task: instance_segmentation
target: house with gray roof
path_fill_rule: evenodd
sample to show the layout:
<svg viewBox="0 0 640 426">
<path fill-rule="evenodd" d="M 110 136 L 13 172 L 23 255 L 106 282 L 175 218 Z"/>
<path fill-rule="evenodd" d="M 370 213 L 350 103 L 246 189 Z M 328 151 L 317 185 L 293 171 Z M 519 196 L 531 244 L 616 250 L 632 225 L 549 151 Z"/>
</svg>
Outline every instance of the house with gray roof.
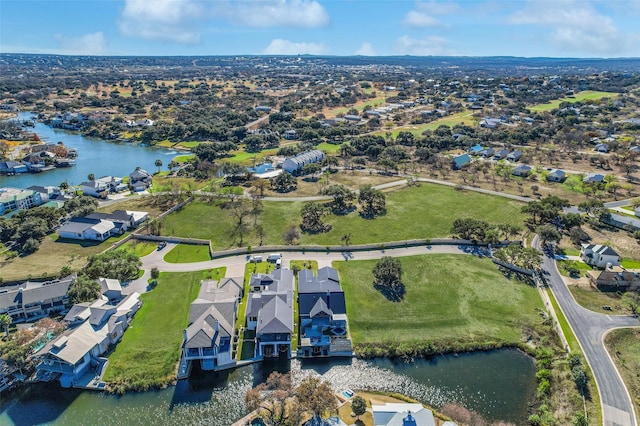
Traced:
<svg viewBox="0 0 640 426">
<path fill-rule="evenodd" d="M 217 370 L 235 366 L 232 341 L 234 332 L 238 304 L 242 297 L 243 289 L 243 277 L 237 278 L 224 278 L 219 281 L 211 280 L 201 280 L 198 297 L 191 304 L 189 314 L 188 325 L 183 334 L 182 351 L 182 356 L 179 369 L 179 377 L 188 377 L 193 362 L 199 362 L 202 370 Z"/>
<path fill-rule="evenodd" d="M 621 259 L 619 254 L 612 248 L 606 245 L 582 244 L 580 254 L 580 258 L 586 263 L 591 266 L 594 266 L 600 268 L 604 268 L 609 265 L 614 266 L 620 265 Z"/>
<path fill-rule="evenodd" d="M 287 157 L 283 162 L 281 166 L 283 170 L 287 172 L 292 174 L 301 171 L 305 165 L 313 163 L 321 162 L 325 157 L 325 153 L 319 150 L 311 150 L 299 154 L 295 156 L 291 157 Z"/>
<path fill-rule="evenodd" d="M 300 333 L 300 341 L 297 352 L 298 356 L 305 358 L 339 356 L 352 356 L 353 352 L 352 342 L 349 336 L 348 329 L 345 296 L 340 284 L 338 271 L 330 267 L 322 267 L 315 276 L 312 271 L 307 269 L 301 270 L 298 275 L 298 298 Z"/>
<path fill-rule="evenodd" d="M 546 177 L 546 180 L 550 182 L 559 182 L 559 183 L 563 182 L 566 178 L 566 174 L 563 170 L 557 169 L 552 169 Z"/>
<path fill-rule="evenodd" d="M 432 411 L 425 408 L 420 403 L 387 403 L 380 405 L 372 405 L 371 407 L 373 414 L 373 424 L 376 426 L 435 426 L 436 424 Z"/>
<path fill-rule="evenodd" d="M 60 227 L 58 231 L 59 237 L 64 238 L 82 240 L 90 240 L 103 241 L 107 239 L 112 235 L 126 231 L 126 228 L 121 225 L 117 226 L 114 222 L 108 220 L 84 218 L 72 218 L 70 221 Z"/>
<path fill-rule="evenodd" d="M 264 358 L 282 356 L 290 357 L 291 353 L 291 340 L 294 328 L 293 311 L 293 272 L 288 269 L 278 269 L 269 274 L 253 274 L 250 279 L 250 293 L 248 297 L 246 312 L 246 322 L 248 330 L 255 330 L 256 336 L 256 356 Z"/>
<path fill-rule="evenodd" d="M 92 378 L 99 375 L 107 360 L 101 356 L 120 340 L 135 314 L 140 308 L 142 303 L 139 299 L 139 294 L 134 292 L 116 304 L 111 303 L 105 298 L 100 298 L 91 303 L 75 304 L 65 317 L 65 321 L 69 324 L 69 328 L 59 336 L 48 343 L 35 354 L 35 358 L 39 360 L 37 367 L 36 378 L 42 381 L 59 380 L 61 386 L 66 388 L 79 386 L 86 381 L 83 377 L 88 374 Z"/>
<path fill-rule="evenodd" d="M 64 312 L 69 306 L 67 294 L 69 288 L 76 278 L 75 273 L 64 278 L 43 282 L 34 282 L 28 281 L 18 285 L 6 286 L 0 287 L 0 314 L 8 314 L 12 319 L 13 323 L 17 323 L 39 319 L 53 312 Z"/>
</svg>

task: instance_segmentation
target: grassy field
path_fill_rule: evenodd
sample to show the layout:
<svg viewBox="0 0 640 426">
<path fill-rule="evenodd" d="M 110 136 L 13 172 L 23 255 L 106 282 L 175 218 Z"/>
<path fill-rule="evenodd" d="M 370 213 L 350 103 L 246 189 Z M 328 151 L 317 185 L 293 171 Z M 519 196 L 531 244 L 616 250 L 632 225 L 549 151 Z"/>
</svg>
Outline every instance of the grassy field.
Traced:
<svg viewBox="0 0 640 426">
<path fill-rule="evenodd" d="M 268 156 L 273 156 L 277 154 L 278 149 L 269 149 L 254 153 L 247 152 L 243 150 L 233 151 L 231 157 L 221 159 L 222 163 L 226 161 L 240 163 L 251 167 L 255 157 L 255 164 L 261 164 L 263 159 Z"/>
<path fill-rule="evenodd" d="M 296 271 L 294 270 L 310 269 L 315 273 L 317 272 L 318 268 L 318 262 L 315 260 L 291 260 L 290 263 L 290 269 Z"/>
<path fill-rule="evenodd" d="M 441 125 L 445 125 L 451 127 L 455 126 L 457 124 L 474 125 L 478 122 L 473 116 L 471 111 L 466 110 L 461 112 L 446 116 L 429 123 L 411 126 L 403 126 L 394 128 L 390 133 L 393 138 L 396 138 L 401 131 L 408 131 L 417 136 L 421 136 L 425 130 L 435 130 Z M 386 134 L 386 130 L 374 132 L 375 135 L 380 135 L 384 136 Z"/>
<path fill-rule="evenodd" d="M 316 149 L 318 149 L 327 153 L 328 154 L 337 154 L 340 150 L 340 148 L 341 144 L 333 144 L 325 142 L 323 142 L 316 146 Z"/>
<path fill-rule="evenodd" d="M 341 244 L 341 236 L 352 234 L 351 244 L 371 243 L 419 238 L 449 237 L 452 222 L 458 217 L 473 217 L 495 223 L 507 223 L 522 225 L 524 216 L 520 213 L 521 203 L 498 197 L 471 192 L 457 192 L 453 188 L 437 185 L 423 184 L 419 187 L 401 189 L 387 194 L 387 214 L 373 219 L 364 219 L 356 212 L 341 216 L 332 215 L 325 217 L 325 222 L 331 224 L 332 228 L 329 232 L 320 234 L 302 234 L 299 245 L 321 245 Z M 165 230 L 175 236 L 211 239 L 215 249 L 225 249 L 238 244 L 231 235 L 234 223 L 230 213 L 215 205 L 194 202 L 178 212 L 165 218 Z M 257 221 L 264 226 L 266 234 L 263 244 L 284 244 L 283 233 L 290 224 L 300 224 L 300 212 L 303 202 L 264 202 L 264 208 Z M 244 237 L 243 245 L 258 246 L 259 240 L 252 231 Z"/>
<path fill-rule="evenodd" d="M 527 108 L 532 112 L 539 112 L 550 111 L 559 107 L 562 102 L 567 102 L 571 103 L 580 102 L 587 100 L 598 100 L 607 97 L 612 98 L 616 98 L 620 94 L 616 93 L 595 91 L 584 91 L 578 93 L 574 96 L 570 97 L 567 97 L 542 104 L 534 105 Z"/>
<path fill-rule="evenodd" d="M 339 270 L 343 288 L 345 292 L 351 334 L 355 345 L 366 343 L 382 343 L 399 344 L 423 341 L 437 342 L 454 345 L 466 342 L 492 342 L 519 343 L 524 327 L 540 322 L 537 310 L 544 306 L 534 287 L 504 277 L 490 260 L 464 255 L 434 255 L 401 257 L 406 293 L 401 302 L 389 302 L 373 285 L 373 269 L 377 261 L 362 261 L 334 262 L 334 266 Z"/>
<path fill-rule="evenodd" d="M 605 341 L 606 346 L 618 369 L 632 398 L 637 417 L 640 418 L 640 329 L 621 329 L 612 331 L 606 336 Z"/>
<path fill-rule="evenodd" d="M 203 278 L 203 271 L 185 273 L 161 273 L 156 288 L 150 292 L 140 296 L 144 304 L 132 321 L 131 325 L 114 351 L 109 357 L 109 362 L 104 379 L 113 389 L 120 391 L 125 389 L 140 390 L 161 386 L 171 383 L 175 378 L 177 365 L 180 355 L 180 345 L 187 322 L 190 303 L 197 297 L 200 282 Z"/>
<path fill-rule="evenodd" d="M 640 260 L 630 259 L 626 258 L 628 259 L 622 259 L 621 264 L 621 266 L 625 268 L 626 269 L 640 269 Z"/>
<path fill-rule="evenodd" d="M 621 302 L 621 298 L 617 293 L 611 292 L 602 292 L 595 288 L 575 285 L 567 285 L 577 303 L 586 308 L 599 313 L 610 314 L 627 314 L 626 310 L 624 306 Z M 602 306 L 607 306 L 611 307 L 611 310 L 604 310 Z"/>
<path fill-rule="evenodd" d="M 57 238 L 59 234 L 55 233 L 45 237 L 37 251 L 27 256 L 7 259 L 0 254 L 0 277 L 6 282 L 36 278 L 57 276 L 63 266 L 68 266 L 75 270 L 81 269 L 86 263 L 89 255 L 100 253 L 125 236 L 117 237 L 112 237 L 102 243 L 64 239 Z"/>
<path fill-rule="evenodd" d="M 165 255 L 164 260 L 169 263 L 186 263 L 206 261 L 211 260 L 208 245 L 179 244 Z"/>
<path fill-rule="evenodd" d="M 157 249 L 157 243 L 153 242 L 136 240 L 137 239 L 131 239 L 121 246 L 116 249 L 119 250 L 125 250 L 129 252 L 134 254 L 139 257 L 143 257 L 153 252 Z"/>
</svg>

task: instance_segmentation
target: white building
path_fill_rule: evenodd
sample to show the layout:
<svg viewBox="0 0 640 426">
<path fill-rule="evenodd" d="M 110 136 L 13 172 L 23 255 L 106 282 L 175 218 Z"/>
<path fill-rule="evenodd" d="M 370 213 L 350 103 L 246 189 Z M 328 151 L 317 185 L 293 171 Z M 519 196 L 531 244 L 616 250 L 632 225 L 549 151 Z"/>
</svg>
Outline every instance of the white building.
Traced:
<svg viewBox="0 0 640 426">
<path fill-rule="evenodd" d="M 582 244 L 580 255 L 580 258 L 589 265 L 598 267 L 599 268 L 605 268 L 609 264 L 612 266 L 620 265 L 621 260 L 619 254 L 614 250 L 608 246 L 587 244 Z"/>
<path fill-rule="evenodd" d="M 286 158 L 282 164 L 282 169 L 289 173 L 293 173 L 301 171 L 305 165 L 313 163 L 321 162 L 325 156 L 324 152 L 317 150 L 312 150 L 297 155 L 295 156 Z"/>
</svg>

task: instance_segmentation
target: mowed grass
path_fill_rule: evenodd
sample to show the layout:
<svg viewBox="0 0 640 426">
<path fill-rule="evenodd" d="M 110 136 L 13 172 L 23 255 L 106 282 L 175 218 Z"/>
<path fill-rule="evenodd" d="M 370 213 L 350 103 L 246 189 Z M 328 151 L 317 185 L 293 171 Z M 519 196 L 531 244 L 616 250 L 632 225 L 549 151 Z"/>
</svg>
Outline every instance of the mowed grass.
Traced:
<svg viewBox="0 0 640 426">
<path fill-rule="evenodd" d="M 637 328 L 633 329 L 622 329 L 614 330 L 605 336 L 605 343 L 609 352 L 615 363 L 631 396 L 635 410 L 636 416 L 640 417 L 640 329 Z"/>
<path fill-rule="evenodd" d="M 169 263 L 188 263 L 206 261 L 211 260 L 208 245 L 179 244 L 166 254 L 163 260 Z"/>
<path fill-rule="evenodd" d="M 534 105 L 527 108 L 533 112 L 539 112 L 550 111 L 559 107 L 562 102 L 567 102 L 572 103 L 581 102 L 587 100 L 598 100 L 607 97 L 612 98 L 616 98 L 620 94 L 611 92 L 591 91 L 584 91 L 578 93 L 571 97 L 567 97 L 552 101 L 548 103 Z"/>
<path fill-rule="evenodd" d="M 402 279 L 407 293 L 401 302 L 389 302 L 373 285 L 373 269 L 377 261 L 360 261 L 334 262 L 333 266 L 339 270 L 342 286 L 345 293 L 350 329 L 354 344 L 369 343 L 403 343 L 425 341 L 454 343 L 474 341 L 499 341 L 515 344 L 519 342 L 524 327 L 540 322 L 536 309 L 544 307 L 535 288 L 515 280 L 507 280 L 489 259 L 483 259 L 467 255 L 434 254 L 421 256 L 400 257 L 404 274 Z"/>
<path fill-rule="evenodd" d="M 344 216 L 328 215 L 323 219 L 333 227 L 329 232 L 318 234 L 302 234 L 298 245 L 339 245 L 344 235 L 351 234 L 351 244 L 380 243 L 412 239 L 448 237 L 452 223 L 456 218 L 467 217 L 482 219 L 492 223 L 507 223 L 522 226 L 524 217 L 520 211 L 522 203 L 498 197 L 472 192 L 459 192 L 450 187 L 424 183 L 420 187 L 402 189 L 387 193 L 387 214 L 371 219 L 364 219 L 356 211 Z M 193 202 L 180 211 L 166 217 L 164 229 L 175 236 L 210 239 L 215 249 L 225 249 L 238 245 L 239 239 L 231 236 L 235 224 L 231 214 L 214 204 L 210 205 L 200 202 Z M 283 234 L 289 225 L 300 225 L 300 212 L 304 202 L 263 202 L 264 208 L 258 219 L 266 233 L 263 244 L 284 244 Z M 258 246 L 259 240 L 250 226 L 249 231 L 244 237 L 243 245 Z"/>
<path fill-rule="evenodd" d="M 431 122 L 412 126 L 403 126 L 394 128 L 390 132 L 392 137 L 396 138 L 401 131 L 408 131 L 416 136 L 421 136 L 424 131 L 437 129 L 441 125 L 452 127 L 458 124 L 471 125 L 477 124 L 477 119 L 473 116 L 473 112 L 466 110 L 461 112 L 446 116 Z M 379 135 L 384 136 L 388 130 L 382 130 L 372 133 L 375 135 Z"/>
<path fill-rule="evenodd" d="M 134 318 L 119 344 L 109 358 L 109 363 L 103 380 L 120 391 L 121 388 L 140 390 L 166 385 L 176 378 L 176 368 L 180 355 L 180 346 L 183 335 L 183 330 L 187 325 L 190 303 L 197 297 L 200 282 L 203 277 L 203 271 L 184 273 L 161 273 L 156 287 L 151 291 L 140 296 L 143 305 Z"/>
</svg>

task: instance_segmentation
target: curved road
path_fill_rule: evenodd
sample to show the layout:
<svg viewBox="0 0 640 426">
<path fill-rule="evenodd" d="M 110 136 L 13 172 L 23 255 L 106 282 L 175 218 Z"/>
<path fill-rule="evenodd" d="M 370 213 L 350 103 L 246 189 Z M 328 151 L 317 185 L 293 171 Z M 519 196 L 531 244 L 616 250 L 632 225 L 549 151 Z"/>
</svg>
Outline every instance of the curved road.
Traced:
<svg viewBox="0 0 640 426">
<path fill-rule="evenodd" d="M 590 366 L 596 381 L 601 400 L 604 426 L 636 426 L 637 422 L 631 398 L 617 370 L 604 345 L 604 337 L 608 331 L 616 328 L 640 326 L 640 320 L 630 316 L 608 315 L 596 313 L 581 306 L 576 302 L 559 273 L 554 259 L 545 254 L 542 266 L 543 273 L 551 290 L 575 335 Z M 534 245 L 539 246 L 538 237 L 534 238 Z"/>
</svg>

